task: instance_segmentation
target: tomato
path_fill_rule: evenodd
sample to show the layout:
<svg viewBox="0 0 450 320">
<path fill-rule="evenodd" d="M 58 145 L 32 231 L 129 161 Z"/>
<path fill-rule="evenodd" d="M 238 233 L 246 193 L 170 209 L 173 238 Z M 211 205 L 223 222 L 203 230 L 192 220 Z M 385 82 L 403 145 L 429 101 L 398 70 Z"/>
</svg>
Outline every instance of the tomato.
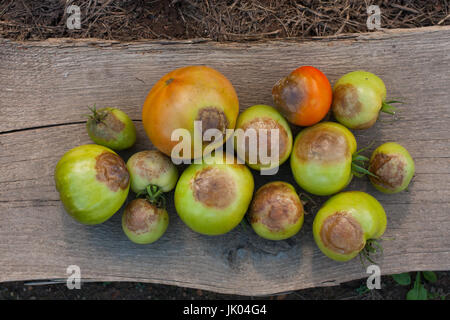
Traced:
<svg viewBox="0 0 450 320">
<path fill-rule="evenodd" d="M 131 147 L 136 142 L 136 129 L 131 119 L 122 110 L 115 108 L 103 108 L 96 111 L 95 107 L 91 110 L 93 115 L 90 115 L 86 125 L 89 137 L 97 144 L 107 147 L 114 150 L 122 150 Z"/>
<path fill-rule="evenodd" d="M 366 193 L 358 191 L 349 191 L 340 193 L 330 198 L 320 209 L 316 215 L 313 224 L 313 233 L 315 241 L 318 246 L 323 253 L 330 258 L 337 261 L 347 261 L 353 258 L 360 253 L 372 239 L 380 238 L 385 232 L 387 221 L 386 214 L 380 203 L 373 197 Z"/>
<path fill-rule="evenodd" d="M 294 178 L 300 187 L 309 192 L 316 195 L 331 195 L 341 190 L 346 187 L 353 177 L 352 168 L 352 156 L 356 150 L 356 140 L 352 133 L 346 128 L 338 123 L 330 122 L 323 122 L 302 130 L 295 139 L 290 163 Z"/>
<path fill-rule="evenodd" d="M 266 184 L 257 190 L 251 204 L 249 212 L 249 219 L 253 229 L 258 235 L 266 239 L 273 240 L 281 240 L 289 238 L 298 233 L 303 224 L 304 218 L 303 205 L 293 186 L 288 183 L 279 181 L 275 181 Z"/>
<path fill-rule="evenodd" d="M 144 150 L 146 151 L 141 151 L 134 154 L 128 159 L 127 166 L 131 179 L 131 189 L 136 193 L 144 190 L 149 185 L 156 185 L 164 192 L 170 191 L 175 187 L 178 177 L 178 173 L 177 169 L 167 156 L 156 150 Z"/>
<path fill-rule="evenodd" d="M 333 95 L 332 110 L 335 118 L 342 124 L 351 129 L 366 129 L 372 126 L 377 120 L 380 110 L 392 114 L 396 109 L 388 104 L 397 102 L 399 101 L 391 101 L 385 102 L 386 94 L 386 88 L 384 82 L 378 77 L 372 73 L 364 71 L 354 71 L 342 76 L 335 84 L 333 88 Z"/>
<path fill-rule="evenodd" d="M 203 66 L 190 66 L 177 69 L 165 75 L 153 86 L 144 103 L 142 113 L 143 125 L 148 136 L 157 149 L 171 157 L 173 148 L 180 142 L 176 139 L 172 140 L 172 133 L 177 129 L 185 129 L 189 134 L 190 152 L 183 152 L 179 155 L 173 155 L 181 159 L 189 159 L 194 158 L 194 143 L 199 145 L 200 149 L 204 151 L 205 145 L 210 144 L 202 138 L 207 129 L 217 129 L 222 135 L 221 139 L 212 143 L 212 149 L 221 146 L 231 133 L 227 133 L 225 129 L 234 129 L 239 111 L 239 104 L 236 92 L 227 78 L 217 71 L 209 67 Z M 200 121 L 201 128 L 194 129 L 194 121 Z"/>
<path fill-rule="evenodd" d="M 92 144 L 79 146 L 68 151 L 59 161 L 56 166 L 54 175 L 56 187 L 59 193 L 62 202 L 66 210 L 73 218 L 82 223 L 87 224 L 98 224 L 103 222 L 110 218 L 117 211 L 118 211 L 126 199 L 128 194 L 130 185 L 129 178 L 129 174 L 124 161 L 111 149 L 101 146 Z"/>
<path fill-rule="evenodd" d="M 232 156 L 225 154 L 222 156 L 216 154 L 204 160 L 202 164 L 192 164 L 182 173 L 175 189 L 175 207 L 178 214 L 188 227 L 197 232 L 208 235 L 219 235 L 230 231 L 240 223 L 246 212 L 250 203 L 252 197 L 254 186 L 253 176 L 248 168 L 242 164 L 238 164 L 236 159 Z"/>
<path fill-rule="evenodd" d="M 144 199 L 139 198 L 130 202 L 125 209 L 122 218 L 122 227 L 124 232 L 131 241 L 138 244 L 148 244 L 157 241 L 165 232 L 168 226 L 169 220 L 169 216 L 167 212 L 164 208 L 160 208 Z"/>
<path fill-rule="evenodd" d="M 310 66 L 303 66 L 293 71 L 286 77 L 279 80 L 272 89 L 272 94 L 275 105 L 282 114 L 293 124 L 301 126 L 310 126 L 317 123 L 324 118 L 330 108 L 332 100 L 332 91 L 330 83 L 326 76 L 319 70 Z"/>
<path fill-rule="evenodd" d="M 410 154 L 404 147 L 397 143 L 391 142 L 383 144 L 376 148 L 372 154 L 369 165 L 369 171 L 373 173 L 377 177 L 369 176 L 371 182 L 377 190 L 386 193 L 397 193 L 406 189 L 415 173 L 415 167 L 414 162 Z"/>
<path fill-rule="evenodd" d="M 293 140 L 291 130 L 288 123 L 276 109 L 270 106 L 264 105 L 255 105 L 250 107 L 240 114 L 237 120 L 234 146 L 239 157 L 244 158 L 248 166 L 255 170 L 268 169 L 279 166 L 287 160 L 291 152 Z M 278 140 L 276 144 L 272 146 L 272 142 L 271 134 L 272 130 L 278 130 Z M 264 163 L 260 150 L 264 151 L 264 156 L 272 159 L 279 158 L 274 161 Z M 260 138 L 262 134 L 266 134 L 266 140 Z M 238 129 L 242 129 L 242 137 L 240 137 Z M 251 134 L 253 129 L 255 133 L 254 137 Z M 254 144 L 250 138 L 256 139 Z M 274 155 L 273 152 L 278 152 L 278 156 Z"/>
</svg>

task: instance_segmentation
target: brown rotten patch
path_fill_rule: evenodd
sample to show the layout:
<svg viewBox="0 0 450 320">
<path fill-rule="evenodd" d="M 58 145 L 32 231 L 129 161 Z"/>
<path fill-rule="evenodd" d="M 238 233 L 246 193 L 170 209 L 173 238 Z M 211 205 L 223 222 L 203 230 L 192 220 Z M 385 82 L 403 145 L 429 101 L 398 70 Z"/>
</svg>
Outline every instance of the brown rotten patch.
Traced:
<svg viewBox="0 0 450 320">
<path fill-rule="evenodd" d="M 369 166 L 369 171 L 376 175 L 378 178 L 371 176 L 369 177 L 374 184 L 381 185 L 389 189 L 395 189 L 399 187 L 403 184 L 406 173 L 405 167 L 406 165 L 402 158 L 397 155 L 392 155 L 381 153 L 377 153 L 372 159 Z"/>
<path fill-rule="evenodd" d="M 256 118 L 242 125 L 242 130 L 245 132 L 250 129 L 256 130 L 256 138 L 257 142 L 256 146 L 257 154 L 257 163 L 260 164 L 260 158 L 258 150 L 261 148 L 267 150 L 267 157 L 272 157 L 273 147 L 271 141 L 272 141 L 271 130 L 278 130 L 278 148 L 279 160 L 285 155 L 288 145 L 288 134 L 284 127 L 277 122 L 273 119 L 269 118 Z M 250 159 L 249 152 L 252 149 L 250 145 L 249 136 L 245 136 L 245 156 L 247 161 Z M 260 130 L 267 130 L 266 145 L 260 145 Z"/>
<path fill-rule="evenodd" d="M 363 231 L 359 222 L 349 214 L 345 212 L 337 212 L 326 218 L 323 223 L 320 232 L 320 236 L 325 247 L 339 254 L 349 254 L 364 248 L 364 242 Z"/>
<path fill-rule="evenodd" d="M 297 113 L 300 106 L 305 98 L 306 94 L 304 91 L 303 86 L 298 83 L 301 79 L 294 78 L 291 76 L 287 76 L 287 77 L 280 79 L 274 86 L 272 90 L 272 95 L 274 102 L 278 109 L 288 120 L 292 121 Z"/>
<path fill-rule="evenodd" d="M 124 213 L 124 220 L 126 228 L 136 234 L 142 234 L 150 231 L 150 225 L 158 219 L 159 215 L 159 210 L 153 205 L 143 199 L 135 199 L 126 206 Z"/>
<path fill-rule="evenodd" d="M 149 150 L 145 151 L 141 151 L 134 155 L 132 161 L 134 162 L 134 166 L 137 170 L 142 178 L 146 178 L 147 180 L 151 180 L 156 179 L 163 174 L 169 171 L 171 167 L 170 163 L 164 154 L 156 150 Z"/>
<path fill-rule="evenodd" d="M 270 230 L 275 232 L 280 231 L 290 225 L 297 223 L 303 214 L 303 206 L 300 200 L 292 190 L 283 183 L 279 182 L 271 183 L 260 188 L 255 195 L 250 208 L 249 217 L 251 223 L 260 223 L 264 225 Z"/>
<path fill-rule="evenodd" d="M 326 163 L 331 162 L 338 162 L 350 157 L 350 152 L 346 137 L 338 131 L 327 128 L 322 128 L 319 130 L 312 129 L 304 133 L 304 134 L 298 141 L 295 147 L 295 151 L 299 160 L 306 161 L 310 160 L 313 161 L 317 161 Z"/>
<path fill-rule="evenodd" d="M 115 139 L 118 134 L 125 128 L 125 124 L 116 117 L 112 112 L 105 110 L 101 111 L 98 111 L 97 119 L 94 113 L 94 118 L 90 119 L 87 124 L 89 131 L 93 133 L 97 137 L 109 141 Z"/>
<path fill-rule="evenodd" d="M 197 172 L 191 182 L 191 188 L 193 191 L 194 197 L 196 201 L 200 202 L 206 206 L 220 209 L 224 209 L 233 203 L 237 193 L 236 186 L 232 177 L 223 170 L 213 167 L 208 167 L 198 172 Z"/>
<path fill-rule="evenodd" d="M 216 107 L 206 107 L 201 109 L 198 114 L 196 120 L 202 122 L 202 137 L 208 129 L 215 129 L 219 130 L 224 135 L 228 126 L 228 121 L 224 112 Z"/>
<path fill-rule="evenodd" d="M 128 188 L 129 180 L 129 173 L 126 166 L 124 161 L 117 155 L 113 153 L 109 152 L 104 152 L 96 157 L 95 169 L 97 173 L 96 175 L 96 179 L 101 182 L 106 184 L 110 190 L 116 192 L 119 188 L 124 189 Z"/>
</svg>

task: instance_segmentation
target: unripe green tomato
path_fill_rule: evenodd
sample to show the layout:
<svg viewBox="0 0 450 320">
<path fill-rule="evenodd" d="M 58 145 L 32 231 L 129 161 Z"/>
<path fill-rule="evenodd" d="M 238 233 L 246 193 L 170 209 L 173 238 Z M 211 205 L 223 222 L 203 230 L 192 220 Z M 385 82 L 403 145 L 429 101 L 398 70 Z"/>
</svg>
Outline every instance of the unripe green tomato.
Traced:
<svg viewBox="0 0 450 320">
<path fill-rule="evenodd" d="M 240 137 L 237 133 L 235 136 L 235 148 L 239 157 L 245 160 L 246 164 L 251 168 L 257 170 L 274 168 L 282 164 L 288 159 L 292 149 L 292 144 L 293 140 L 291 130 L 288 123 L 276 109 L 267 105 L 255 105 L 250 107 L 240 114 L 237 120 L 236 130 L 242 129 L 245 136 Z M 278 160 L 268 164 L 262 163 L 261 159 L 263 155 L 271 159 L 273 153 L 277 151 L 276 148 L 278 148 Z M 278 140 L 276 146 L 272 145 L 271 133 L 273 129 L 278 131 Z M 260 139 L 260 134 L 266 134 L 266 139 L 264 144 L 264 139 Z M 265 154 L 259 154 L 261 148 Z M 255 135 L 253 136 L 250 130 L 254 130 Z"/>
<path fill-rule="evenodd" d="M 317 195 L 331 195 L 341 190 L 346 187 L 353 177 L 352 170 L 352 156 L 356 149 L 356 140 L 352 133 L 346 128 L 338 123 L 330 122 L 321 122 L 300 132 L 295 139 L 290 162 L 293 175 L 296 181 L 301 188 L 310 193 Z"/>
<path fill-rule="evenodd" d="M 283 240 L 291 237 L 299 232 L 303 224 L 304 218 L 303 205 L 293 186 L 288 183 L 280 181 L 276 181 L 265 184 L 257 190 L 251 204 L 249 212 L 249 220 L 254 231 L 263 238 L 271 240 Z"/>
<path fill-rule="evenodd" d="M 178 177 L 178 170 L 168 157 L 159 151 L 155 150 L 147 150 L 138 152 L 132 155 L 127 162 L 127 167 L 130 173 L 131 179 L 131 189 L 136 193 L 144 190 L 150 184 L 160 187 L 163 192 L 171 191 L 175 187 Z"/>
<path fill-rule="evenodd" d="M 138 244 L 149 244 L 158 240 L 165 232 L 169 223 L 169 216 L 167 212 L 164 208 L 159 208 L 141 197 L 130 202 L 125 209 L 122 218 L 122 227 L 124 232 L 131 241 Z"/>
<path fill-rule="evenodd" d="M 358 255 L 365 246 L 368 239 L 376 239 L 381 237 L 384 233 L 386 228 L 387 220 L 385 212 L 380 203 L 373 197 L 366 193 L 358 191 L 349 191 L 340 193 L 330 198 L 321 208 L 316 215 L 313 224 L 313 233 L 315 241 L 318 246 L 323 253 L 330 258 L 337 261 L 347 261 Z"/>
<path fill-rule="evenodd" d="M 181 219 L 193 230 L 202 234 L 211 235 L 218 235 L 226 233 L 230 231 L 240 223 L 246 212 L 250 203 L 253 194 L 254 184 L 253 177 L 249 169 L 244 164 L 238 164 L 236 159 L 232 156 L 224 154 L 223 158 L 219 156 L 215 155 L 209 158 L 210 163 L 206 163 L 205 158 L 202 164 L 191 164 L 182 174 L 175 189 L 175 204 L 176 210 Z M 226 162 L 224 158 L 229 159 Z"/>
<path fill-rule="evenodd" d="M 116 150 L 122 150 L 133 146 L 136 140 L 136 129 L 131 119 L 122 111 L 120 109 L 107 107 L 98 110 L 92 109 L 93 113 L 89 118 L 86 124 L 89 137 L 97 144 Z"/>
<path fill-rule="evenodd" d="M 378 190 L 385 193 L 397 193 L 406 189 L 415 173 L 415 167 L 414 162 L 410 154 L 404 147 L 397 143 L 391 142 L 383 144 L 376 148 L 372 154 L 369 165 L 369 171 L 378 177 L 369 176 L 369 178 L 374 187 Z"/>
<path fill-rule="evenodd" d="M 126 199 L 128 194 L 130 185 L 129 180 L 129 174 L 124 161 L 111 149 L 98 145 L 90 144 L 76 147 L 66 152 L 56 165 L 54 177 L 55 178 L 56 188 L 60 194 L 60 198 L 66 210 L 73 218 L 82 223 L 87 224 L 98 224 L 103 222 L 110 218 L 114 213 L 118 211 Z"/>
<path fill-rule="evenodd" d="M 339 79 L 335 84 L 333 88 L 333 95 L 332 110 L 335 118 L 342 124 L 351 129 L 365 129 L 370 127 L 375 123 L 382 108 L 386 97 L 386 88 L 383 81 L 378 77 L 372 73 L 364 71 L 355 71 L 346 74 Z"/>
</svg>

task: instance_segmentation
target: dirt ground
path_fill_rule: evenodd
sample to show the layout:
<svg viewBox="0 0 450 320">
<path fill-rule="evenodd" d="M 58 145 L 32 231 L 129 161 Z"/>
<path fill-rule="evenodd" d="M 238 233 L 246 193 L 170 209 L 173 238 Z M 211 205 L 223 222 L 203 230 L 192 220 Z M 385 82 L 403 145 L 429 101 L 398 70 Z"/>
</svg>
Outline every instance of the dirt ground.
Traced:
<svg viewBox="0 0 450 320">
<path fill-rule="evenodd" d="M 380 1 L 358 0 L 229 0 L 161 0 L 157 1 L 131 0 L 118 1 L 110 0 L 77 1 L 73 0 L 1 0 L 0 5 L 0 37 L 18 40 L 38 40 L 61 37 L 82 38 L 97 38 L 127 41 L 142 39 L 179 39 L 204 38 L 216 41 L 248 41 L 272 38 L 305 38 L 331 36 L 347 33 L 367 32 L 367 6 L 374 4 L 381 8 L 381 28 L 410 28 L 437 25 L 450 25 L 450 2 L 446 0 L 384 0 Z M 0 283 L 0 299 L 226 299 L 257 298 L 219 294 L 206 291 L 172 286 L 137 283 L 85 283 L 80 290 L 68 290 L 64 284 L 33 286 L 23 282 Z M 381 290 L 366 290 L 365 279 L 353 281 L 332 287 L 305 289 L 286 294 L 258 298 L 277 299 L 404 299 L 411 286 L 401 286 L 395 283 L 390 276 L 383 276 Z M 436 299 L 444 297 L 449 298 L 450 272 L 438 272 L 438 281 L 434 284 L 426 284 L 427 289 L 436 295 Z M 80 5 L 81 30 L 69 30 L 65 22 L 71 14 L 66 11 L 70 5 Z"/>
<path fill-rule="evenodd" d="M 176 299 L 190 300 L 213 299 L 271 299 L 282 300 L 286 299 L 305 300 L 333 299 L 348 300 L 392 300 L 405 299 L 407 293 L 413 286 L 402 286 L 398 284 L 389 276 L 383 276 L 381 280 L 381 290 L 367 290 L 365 279 L 357 280 L 345 283 L 338 286 L 306 289 L 283 294 L 260 297 L 254 297 L 234 295 L 227 295 L 201 290 L 184 288 L 172 286 L 141 283 L 117 282 L 89 283 L 82 284 L 81 290 L 68 290 L 65 284 L 44 285 L 34 286 L 22 282 L 0 283 L 0 300 L 7 299 L 74 299 L 78 300 L 105 299 L 147 299 L 158 300 L 163 299 L 167 300 Z M 436 297 L 432 299 L 450 299 L 450 272 L 437 272 L 438 281 L 433 284 L 425 284 L 426 289 Z"/>
<path fill-rule="evenodd" d="M 2 0 L 0 4 L 0 36 L 21 40 L 31 40 L 62 37 L 85 38 L 89 37 L 118 40 L 207 38 L 218 41 L 245 41 L 266 38 L 283 38 L 292 37 L 307 38 L 321 36 L 331 36 L 344 33 L 367 32 L 367 6 L 372 5 L 379 5 L 381 13 L 381 28 L 407 28 L 450 24 L 450 6 L 448 0 L 380 0 L 376 1 L 362 0 L 306 0 L 302 1 L 288 0 L 162 0 L 151 1 L 139 0 L 130 1 L 98 0 L 83 1 L 71 0 Z M 66 22 L 71 13 L 67 13 L 67 8 L 72 5 L 80 5 L 81 30 L 71 30 L 66 27 Z"/>
</svg>

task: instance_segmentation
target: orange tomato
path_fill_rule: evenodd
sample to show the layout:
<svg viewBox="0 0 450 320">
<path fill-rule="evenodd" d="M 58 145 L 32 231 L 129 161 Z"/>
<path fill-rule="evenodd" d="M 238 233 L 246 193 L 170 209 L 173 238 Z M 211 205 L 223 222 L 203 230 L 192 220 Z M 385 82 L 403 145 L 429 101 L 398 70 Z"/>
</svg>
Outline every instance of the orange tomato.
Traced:
<svg viewBox="0 0 450 320">
<path fill-rule="evenodd" d="M 239 110 L 239 104 L 236 92 L 229 80 L 219 72 L 207 66 L 187 66 L 170 72 L 164 76 L 153 86 L 144 103 L 142 113 L 143 124 L 146 132 L 152 143 L 162 152 L 171 157 L 172 148 L 181 140 L 172 141 L 171 136 L 175 129 L 185 129 L 190 133 L 191 141 L 191 155 L 184 153 L 178 158 L 185 159 L 194 158 L 194 140 L 202 145 L 202 149 L 211 142 L 204 142 L 203 135 L 206 130 L 211 128 L 218 129 L 223 135 L 223 139 L 214 143 L 215 148 L 222 145 L 228 137 L 226 135 L 226 129 L 234 129 Z M 195 129 L 194 124 L 196 120 L 201 121 L 203 130 Z"/>
<path fill-rule="evenodd" d="M 332 100 L 332 89 L 329 81 L 325 75 L 318 69 L 310 66 L 302 66 L 293 71 L 286 77 L 279 80 L 272 89 L 272 94 L 275 105 L 280 112 L 293 124 L 301 126 L 310 126 L 322 120 L 328 112 L 330 108 Z"/>
</svg>

